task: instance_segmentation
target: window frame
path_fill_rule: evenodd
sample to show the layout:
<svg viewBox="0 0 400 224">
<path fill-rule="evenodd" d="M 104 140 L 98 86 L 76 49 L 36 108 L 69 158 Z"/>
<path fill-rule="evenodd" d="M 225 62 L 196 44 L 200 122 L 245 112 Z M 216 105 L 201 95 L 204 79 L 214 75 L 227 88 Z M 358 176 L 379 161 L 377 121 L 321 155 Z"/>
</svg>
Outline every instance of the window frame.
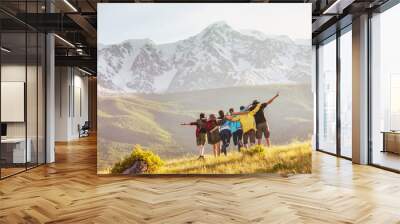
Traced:
<svg viewBox="0 0 400 224">
<path fill-rule="evenodd" d="M 347 160 L 352 160 L 352 158 L 342 155 L 341 151 L 341 120 L 340 116 L 341 110 L 340 111 L 341 99 L 341 93 L 340 89 L 341 83 L 341 67 L 340 62 L 341 58 L 340 51 L 340 41 L 341 36 L 347 33 L 352 31 L 352 23 L 349 23 L 335 33 L 320 41 L 316 45 L 316 103 L 315 107 L 316 115 L 316 151 L 322 152 L 327 154 L 346 159 Z M 319 128 L 320 122 L 319 113 L 320 109 L 319 88 L 320 90 L 319 83 L 319 76 L 320 78 L 319 69 L 319 52 L 318 50 L 321 44 L 325 44 L 331 41 L 336 41 L 336 86 L 336 147 L 336 151 L 333 153 L 326 150 L 320 148 L 319 137 Z"/>
</svg>

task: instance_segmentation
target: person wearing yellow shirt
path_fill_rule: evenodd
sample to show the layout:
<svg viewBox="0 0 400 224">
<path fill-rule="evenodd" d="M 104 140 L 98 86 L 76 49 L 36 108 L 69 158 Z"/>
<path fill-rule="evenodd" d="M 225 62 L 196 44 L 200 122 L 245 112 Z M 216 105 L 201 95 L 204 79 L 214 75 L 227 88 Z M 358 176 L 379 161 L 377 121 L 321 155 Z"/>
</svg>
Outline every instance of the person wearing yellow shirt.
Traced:
<svg viewBox="0 0 400 224">
<path fill-rule="evenodd" d="M 251 111 L 245 112 L 245 107 L 243 106 L 240 107 L 241 112 L 237 113 L 232 116 L 227 116 L 227 119 L 229 119 L 232 121 L 240 121 L 242 127 L 243 133 L 243 141 L 244 147 L 248 148 L 250 146 L 254 145 L 256 140 L 256 126 L 254 116 L 257 113 L 261 106 L 261 104 L 257 104 Z"/>
</svg>

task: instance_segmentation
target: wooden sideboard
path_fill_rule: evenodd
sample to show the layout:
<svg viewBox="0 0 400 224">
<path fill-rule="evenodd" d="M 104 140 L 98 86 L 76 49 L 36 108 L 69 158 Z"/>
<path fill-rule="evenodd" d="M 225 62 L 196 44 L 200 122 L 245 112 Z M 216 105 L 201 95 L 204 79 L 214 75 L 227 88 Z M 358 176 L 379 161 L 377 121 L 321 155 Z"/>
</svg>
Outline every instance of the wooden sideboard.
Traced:
<svg viewBox="0 0 400 224">
<path fill-rule="evenodd" d="M 383 152 L 390 152 L 398 154 L 400 154 L 400 132 L 398 131 L 388 131 L 386 132 L 382 132 L 383 134 Z"/>
</svg>

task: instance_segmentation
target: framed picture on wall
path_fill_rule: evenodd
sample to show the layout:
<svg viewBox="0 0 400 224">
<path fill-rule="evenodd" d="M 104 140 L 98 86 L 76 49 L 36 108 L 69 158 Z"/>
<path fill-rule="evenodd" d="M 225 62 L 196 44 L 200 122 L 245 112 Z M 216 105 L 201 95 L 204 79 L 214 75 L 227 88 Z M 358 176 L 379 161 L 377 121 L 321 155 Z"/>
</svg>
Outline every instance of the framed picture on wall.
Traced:
<svg viewBox="0 0 400 224">
<path fill-rule="evenodd" d="M 311 172 L 311 140 L 313 129 L 313 96 L 311 90 L 312 57 L 311 40 L 311 4 L 199 4 L 187 3 L 157 4 L 98 4 L 98 174 L 237 174 L 272 173 L 294 174 Z"/>
</svg>

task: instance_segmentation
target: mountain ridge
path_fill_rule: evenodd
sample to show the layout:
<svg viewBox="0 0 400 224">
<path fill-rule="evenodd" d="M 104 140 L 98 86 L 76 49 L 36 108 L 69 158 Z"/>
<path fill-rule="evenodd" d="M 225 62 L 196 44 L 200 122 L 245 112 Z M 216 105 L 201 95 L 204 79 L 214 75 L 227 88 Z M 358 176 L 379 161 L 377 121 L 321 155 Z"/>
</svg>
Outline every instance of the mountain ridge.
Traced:
<svg viewBox="0 0 400 224">
<path fill-rule="evenodd" d="M 98 65 L 99 90 L 106 92 L 156 93 L 171 92 L 179 92 L 231 86 L 283 83 L 306 83 L 311 81 L 311 46 L 300 45 L 289 38 L 267 36 L 259 31 L 253 31 L 254 35 L 248 34 L 234 29 L 225 22 L 221 21 L 209 25 L 196 35 L 171 43 L 157 44 L 149 39 L 132 39 L 124 41 L 119 44 L 105 45 L 98 51 L 99 60 Z"/>
</svg>

